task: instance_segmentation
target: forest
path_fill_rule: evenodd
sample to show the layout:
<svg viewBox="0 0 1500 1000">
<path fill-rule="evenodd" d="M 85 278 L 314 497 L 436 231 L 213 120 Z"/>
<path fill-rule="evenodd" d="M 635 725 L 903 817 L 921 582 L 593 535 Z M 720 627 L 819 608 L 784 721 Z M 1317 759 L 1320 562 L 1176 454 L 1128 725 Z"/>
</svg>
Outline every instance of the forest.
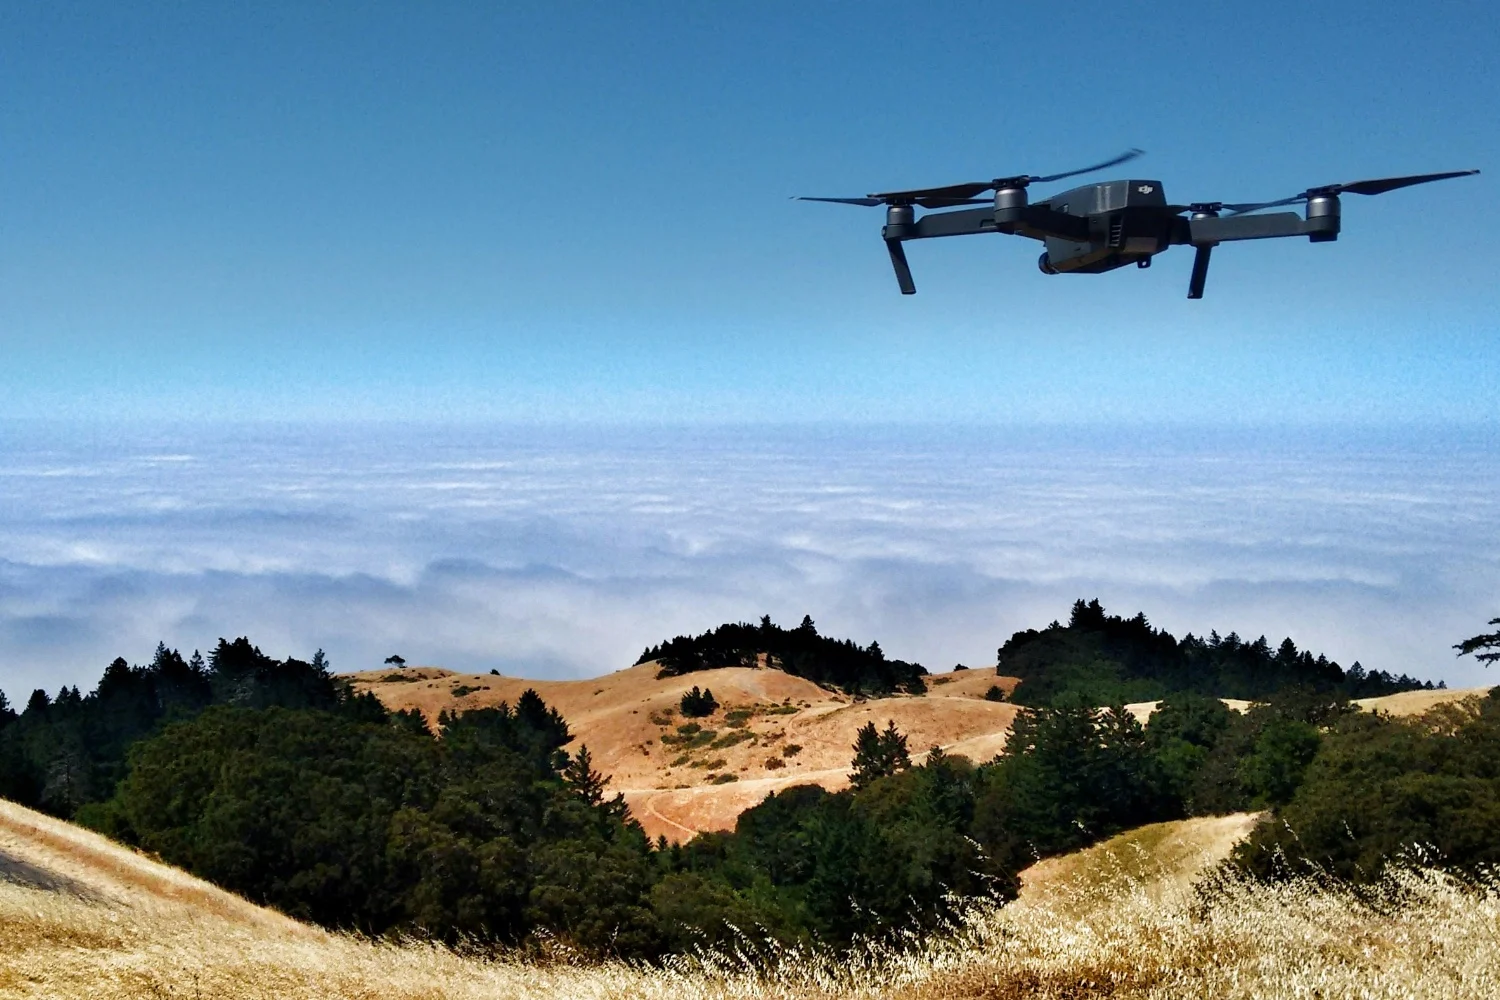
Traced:
<svg viewBox="0 0 1500 1000">
<path fill-rule="evenodd" d="M 673 676 L 727 666 L 753 667 L 762 662 L 766 665 L 809 680 L 827 688 L 853 695 L 882 696 L 898 692 L 921 694 L 926 690 L 923 678 L 927 671 L 921 664 L 886 658 L 877 641 L 862 647 L 850 640 L 837 640 L 819 635 L 811 616 L 805 616 L 798 627 L 788 630 L 774 624 L 767 614 L 757 625 L 729 622 L 695 637 L 679 636 L 644 650 L 636 664 L 658 661 L 660 668 L 658 676 Z"/>
<path fill-rule="evenodd" d="M 1015 699 L 1025 705 L 1047 705 L 1060 698 L 1079 697 L 1093 704 L 1132 703 L 1159 699 L 1169 693 L 1190 691 L 1226 698 L 1256 700 L 1288 687 L 1338 693 L 1352 700 L 1435 686 L 1407 676 L 1367 670 L 1356 661 L 1347 671 L 1323 655 L 1302 650 L 1288 637 L 1273 649 L 1265 636 L 1247 642 L 1233 632 L 1221 637 L 1215 630 L 1206 639 L 1189 633 L 1180 641 L 1164 630 L 1153 629 L 1143 613 L 1130 618 L 1109 615 L 1097 599 L 1074 602 L 1067 626 L 1055 621 L 1044 630 L 1029 629 L 1016 633 L 997 650 L 997 672 L 1023 679 Z"/>
<path fill-rule="evenodd" d="M 394 713 L 336 679 L 324 658 L 274 660 L 242 637 L 186 659 L 162 644 L 148 666 L 111 663 L 93 692 L 34 693 L 20 713 L 0 705 L 0 795 L 68 817 L 293 916 L 372 934 L 415 934 L 444 940 L 652 960 L 709 943 L 752 949 L 756 940 L 836 947 L 938 925 L 965 897 L 1011 898 L 1025 866 L 1147 822 L 1252 809 L 1274 811 L 1237 854 L 1237 865 L 1270 880 L 1315 864 L 1353 880 L 1367 880 L 1414 842 L 1448 865 L 1471 869 L 1500 860 L 1493 832 L 1500 817 L 1500 690 L 1411 722 L 1354 710 L 1350 674 L 1305 653 L 1245 713 L 1233 712 L 1200 684 L 1168 692 L 1145 726 L 1118 704 L 1084 698 L 1090 663 L 1048 661 L 1031 640 L 1012 638 L 1010 656 L 1028 655 L 1030 676 L 1070 678 L 1017 718 L 1006 754 L 981 764 L 912 746 L 894 724 L 865 726 L 851 748 L 852 784 L 841 792 L 793 786 L 741 815 L 733 831 L 701 835 L 683 846 L 650 841 L 594 768 L 586 746 L 570 753 L 567 721 L 529 690 L 512 705 L 440 716 L 435 732 L 416 714 Z M 1159 634 L 1079 604 L 1071 621 L 1039 633 L 1054 650 L 1136 657 L 1131 636 L 1167 651 L 1098 667 L 1103 683 L 1165 682 L 1175 654 Z M 1235 652 L 1217 676 L 1239 684 L 1234 664 L 1262 662 Z M 1114 628 L 1126 637 L 1110 647 L 1092 636 Z"/>
</svg>

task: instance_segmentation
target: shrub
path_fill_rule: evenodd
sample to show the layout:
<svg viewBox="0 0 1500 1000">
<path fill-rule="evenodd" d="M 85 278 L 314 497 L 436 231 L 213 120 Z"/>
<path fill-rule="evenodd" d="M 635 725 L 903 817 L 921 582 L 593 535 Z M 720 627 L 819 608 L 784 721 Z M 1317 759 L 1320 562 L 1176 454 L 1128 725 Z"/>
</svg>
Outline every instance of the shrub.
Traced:
<svg viewBox="0 0 1500 1000">
<path fill-rule="evenodd" d="M 993 702 L 1003 702 L 1007 699 L 1004 690 L 997 685 L 991 685 L 985 692 L 984 699 Z"/>
<path fill-rule="evenodd" d="M 753 739 L 753 734 L 743 729 L 729 732 L 713 741 L 709 746 L 714 749 L 720 749 L 728 747 Z"/>
<path fill-rule="evenodd" d="M 800 753 L 803 748 L 798 744 L 788 744 L 782 747 L 781 753 L 784 758 L 790 758 L 795 756 Z"/>
</svg>

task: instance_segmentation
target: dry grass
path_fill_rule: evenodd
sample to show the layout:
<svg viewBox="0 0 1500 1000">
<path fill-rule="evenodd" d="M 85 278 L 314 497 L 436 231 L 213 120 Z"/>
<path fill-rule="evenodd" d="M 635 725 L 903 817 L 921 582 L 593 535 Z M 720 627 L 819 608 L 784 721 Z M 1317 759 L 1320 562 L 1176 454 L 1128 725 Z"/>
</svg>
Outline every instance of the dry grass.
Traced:
<svg viewBox="0 0 1500 1000">
<path fill-rule="evenodd" d="M 1308 879 L 1271 888 L 1220 878 L 1200 893 L 1190 878 L 1222 855 L 1247 816 L 1146 828 L 1029 875 L 1021 900 L 1004 908 L 976 906 L 950 934 L 896 949 L 870 948 L 850 961 L 791 951 L 770 953 L 763 973 L 748 973 L 729 961 L 685 960 L 664 969 L 467 956 L 427 944 L 373 942 L 299 925 L 62 823 L 0 802 L 0 855 L 65 876 L 77 891 L 38 890 L 0 880 L 0 997 L 367 998 L 374 1000 L 633 998 L 667 1000 L 877 998 L 924 1000 L 1007 1000 L 1020 997 L 1083 998 L 1468 998 L 1500 995 L 1500 876 L 1465 885 L 1428 869 L 1404 870 L 1371 899 Z"/>
<path fill-rule="evenodd" d="M 658 679 L 659 664 L 650 662 L 586 680 L 558 681 L 457 673 L 436 667 L 411 667 L 394 674 L 389 668 L 345 675 L 358 689 L 373 693 L 391 709 L 418 709 L 432 720 L 443 710 L 464 710 L 516 700 L 529 687 L 565 716 L 578 744 L 588 744 L 596 768 L 611 779 L 611 790 L 621 792 L 649 835 L 681 842 L 705 830 L 732 829 L 738 816 L 771 793 L 798 784 L 817 784 L 834 791 L 847 785 L 853 742 L 863 724 L 895 722 L 917 755 L 938 744 L 948 752 L 983 762 L 1002 750 L 1017 706 L 986 701 L 982 694 L 994 683 L 1013 691 L 1018 679 L 997 677 L 992 669 L 938 675 L 948 681 L 927 697 L 897 696 L 856 701 L 779 670 L 735 666 Z M 712 784 L 709 769 L 678 764 L 679 750 L 662 742 L 682 720 L 674 715 L 684 692 L 695 685 L 711 688 L 722 709 L 699 722 L 707 729 L 725 730 L 732 709 L 747 713 L 737 728 L 746 739 L 713 752 L 725 762 L 713 771 L 737 776 L 732 784 Z M 764 763 L 782 743 L 797 743 L 804 751 L 769 774 Z"/>
<path fill-rule="evenodd" d="M 1391 695 L 1356 700 L 1355 704 L 1367 710 L 1378 711 L 1397 717 L 1420 715 L 1440 705 L 1456 703 L 1471 697 L 1484 697 L 1490 688 L 1420 690 L 1403 692 Z"/>
</svg>

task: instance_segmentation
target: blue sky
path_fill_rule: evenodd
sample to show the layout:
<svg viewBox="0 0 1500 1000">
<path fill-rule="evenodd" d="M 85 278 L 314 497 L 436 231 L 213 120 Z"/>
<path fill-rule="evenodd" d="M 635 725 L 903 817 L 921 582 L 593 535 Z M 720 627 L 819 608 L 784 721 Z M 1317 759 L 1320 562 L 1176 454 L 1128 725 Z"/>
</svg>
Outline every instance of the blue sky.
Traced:
<svg viewBox="0 0 1500 1000">
<path fill-rule="evenodd" d="M 629 4 L 271 4 L 12 4 L 0 9 L 0 192 L 0 417 L 517 419 L 550 421 L 1495 422 L 1500 253 L 1477 209 L 1497 199 L 1500 12 L 1483 3 L 1300 5 Z M 1149 151 L 1129 173 L 1161 180 L 1173 200 L 1272 198 L 1336 180 L 1479 166 L 1484 175 L 1373 198 L 1347 197 L 1341 242 L 1270 241 L 1221 249 L 1203 302 L 1184 300 L 1189 254 L 1174 250 L 1149 270 L 1047 278 L 1035 271 L 1035 243 L 987 237 L 913 245 L 919 296 L 899 297 L 878 239 L 879 211 L 789 202 L 790 194 L 837 194 L 1069 168 L 1132 146 Z"/>
</svg>

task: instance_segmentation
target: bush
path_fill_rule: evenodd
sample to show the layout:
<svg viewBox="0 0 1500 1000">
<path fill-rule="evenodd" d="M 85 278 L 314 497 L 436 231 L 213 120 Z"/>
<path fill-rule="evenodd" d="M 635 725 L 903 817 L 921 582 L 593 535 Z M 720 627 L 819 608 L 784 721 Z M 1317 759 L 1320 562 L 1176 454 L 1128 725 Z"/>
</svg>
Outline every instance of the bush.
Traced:
<svg viewBox="0 0 1500 1000">
<path fill-rule="evenodd" d="M 985 692 L 984 699 L 993 702 L 1003 702 L 1007 699 L 1004 690 L 997 685 L 991 685 Z"/>
</svg>

